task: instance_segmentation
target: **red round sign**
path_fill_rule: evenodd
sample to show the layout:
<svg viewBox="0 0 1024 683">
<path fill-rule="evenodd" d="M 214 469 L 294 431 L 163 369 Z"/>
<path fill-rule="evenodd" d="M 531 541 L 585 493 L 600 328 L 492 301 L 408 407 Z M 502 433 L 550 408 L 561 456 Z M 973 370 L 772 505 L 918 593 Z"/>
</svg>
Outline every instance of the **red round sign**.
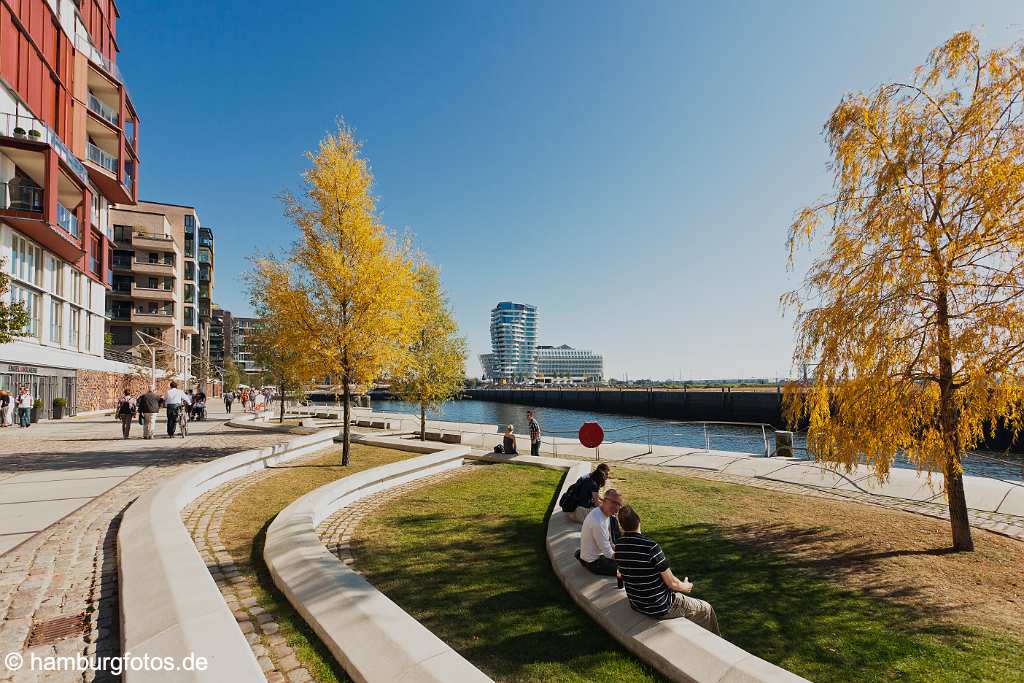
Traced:
<svg viewBox="0 0 1024 683">
<path fill-rule="evenodd" d="M 604 432 L 599 423 L 595 422 L 585 422 L 581 427 L 579 431 L 579 439 L 581 444 L 588 448 L 596 448 L 603 442 Z"/>
</svg>

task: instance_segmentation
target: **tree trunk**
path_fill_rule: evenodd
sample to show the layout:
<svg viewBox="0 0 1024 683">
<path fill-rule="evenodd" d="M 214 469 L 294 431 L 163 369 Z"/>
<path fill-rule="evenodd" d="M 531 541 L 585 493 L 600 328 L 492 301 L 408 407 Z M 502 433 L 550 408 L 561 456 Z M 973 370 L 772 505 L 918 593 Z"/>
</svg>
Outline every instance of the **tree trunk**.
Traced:
<svg viewBox="0 0 1024 683">
<path fill-rule="evenodd" d="M 342 466 L 349 466 L 351 441 L 350 438 L 350 420 L 351 408 L 350 404 L 351 394 L 351 385 L 347 373 L 343 379 L 343 394 L 342 398 L 343 404 L 342 449 Z"/>
<path fill-rule="evenodd" d="M 961 455 L 960 447 L 956 437 L 959 417 L 954 404 L 954 392 L 953 365 L 950 338 L 947 291 L 940 277 L 940 284 L 937 300 L 937 316 L 940 400 L 940 423 L 947 450 L 944 471 L 945 485 L 953 542 L 953 549 L 957 551 L 973 551 L 974 549 L 966 503 L 962 473 L 959 468 Z"/>
<path fill-rule="evenodd" d="M 285 413 L 286 391 L 285 386 L 282 382 L 281 389 L 281 399 L 280 414 L 279 423 L 283 424 L 285 417 Z"/>
<path fill-rule="evenodd" d="M 425 441 L 425 403 L 421 402 L 420 405 L 420 424 L 421 428 L 420 431 L 420 435 L 421 441 Z"/>
</svg>

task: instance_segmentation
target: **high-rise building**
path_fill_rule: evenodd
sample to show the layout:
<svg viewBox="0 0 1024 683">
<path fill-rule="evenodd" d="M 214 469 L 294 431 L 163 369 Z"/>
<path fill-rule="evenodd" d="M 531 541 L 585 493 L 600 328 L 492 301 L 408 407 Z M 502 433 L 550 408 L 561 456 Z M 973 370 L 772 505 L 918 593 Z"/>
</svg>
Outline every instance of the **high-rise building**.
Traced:
<svg viewBox="0 0 1024 683">
<path fill-rule="evenodd" d="M 499 302 L 491 312 L 490 330 L 492 353 L 482 355 L 480 359 L 486 376 L 494 380 L 519 381 L 535 378 L 536 371 L 537 308 L 533 305 L 511 302 Z"/>
<path fill-rule="evenodd" d="M 567 345 L 555 346 L 538 345 L 536 351 L 537 371 L 536 378 L 543 383 L 553 383 L 566 382 L 570 383 L 585 382 L 600 382 L 603 378 L 603 357 L 599 354 L 586 350 L 575 349 Z"/>
<path fill-rule="evenodd" d="M 8 298 L 25 303 L 31 319 L 18 340 L 0 347 L 0 386 L 8 390 L 25 383 L 43 403 L 42 417 L 49 417 L 55 397 L 67 400 L 69 412 L 93 409 L 93 399 L 107 394 L 95 388 L 107 381 L 96 373 L 123 373 L 130 368 L 104 360 L 105 291 L 111 284 L 111 230 L 106 216 L 109 203 L 134 203 L 138 180 L 138 118 L 117 65 L 117 9 L 113 0 L 25 0 L 0 4 L 0 258 L 12 281 Z M 84 381 L 90 385 L 88 402 L 78 401 L 78 386 Z"/>
<path fill-rule="evenodd" d="M 210 329 L 210 355 L 213 366 L 222 371 L 227 360 L 232 358 L 232 332 L 233 318 L 231 313 L 217 305 L 213 303 L 212 307 Z"/>
<path fill-rule="evenodd" d="M 260 374 L 263 370 L 258 364 L 248 338 L 257 328 L 258 324 L 257 318 L 232 316 L 232 332 L 231 347 L 233 360 L 242 371 L 250 375 Z"/>
<path fill-rule="evenodd" d="M 177 220 L 176 211 L 156 210 L 160 205 L 150 203 L 143 207 L 115 207 L 110 209 L 110 219 L 113 226 L 114 247 L 112 287 L 107 297 L 107 327 L 114 350 L 130 354 L 146 365 L 150 361 L 142 342 L 157 346 L 162 359 L 160 366 L 173 372 L 178 377 L 189 377 L 192 371 L 191 352 L 195 327 L 186 324 L 184 313 L 186 290 L 183 280 L 185 264 L 183 239 L 176 237 L 172 222 Z"/>
<path fill-rule="evenodd" d="M 212 229 L 204 226 L 198 226 L 198 239 L 197 262 L 199 285 L 199 306 L 198 311 L 199 333 L 193 340 L 193 354 L 208 361 L 211 357 L 210 346 L 210 328 L 212 320 L 212 301 L 214 285 L 214 241 Z"/>
</svg>

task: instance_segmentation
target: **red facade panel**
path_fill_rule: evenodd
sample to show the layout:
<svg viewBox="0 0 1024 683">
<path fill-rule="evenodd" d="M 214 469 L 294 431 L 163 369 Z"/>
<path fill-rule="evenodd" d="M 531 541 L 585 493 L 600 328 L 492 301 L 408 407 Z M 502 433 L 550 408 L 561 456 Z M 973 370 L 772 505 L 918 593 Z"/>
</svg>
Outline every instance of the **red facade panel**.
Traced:
<svg viewBox="0 0 1024 683">
<path fill-rule="evenodd" d="M 14 24 L 12 15 L 6 7 L 0 7 L 0 46 L 0 70 L 7 82 L 16 87 L 18 82 L 18 70 L 19 32 Z"/>
</svg>

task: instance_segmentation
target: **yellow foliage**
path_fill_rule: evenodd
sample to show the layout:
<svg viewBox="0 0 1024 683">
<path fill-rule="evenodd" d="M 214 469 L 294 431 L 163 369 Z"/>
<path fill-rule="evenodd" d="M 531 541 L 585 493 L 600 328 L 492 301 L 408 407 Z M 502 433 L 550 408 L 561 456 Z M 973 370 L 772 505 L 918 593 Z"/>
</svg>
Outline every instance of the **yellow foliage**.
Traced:
<svg viewBox="0 0 1024 683">
<path fill-rule="evenodd" d="M 815 366 L 812 384 L 787 387 L 786 410 L 789 422 L 808 424 L 808 444 L 818 459 L 848 467 L 863 459 L 884 479 L 898 453 L 904 453 L 923 470 L 943 472 L 949 501 L 955 548 L 971 548 L 962 481 L 961 456 L 998 425 L 1019 431 L 1024 393 L 1024 130 L 1024 52 L 1018 47 L 981 54 L 977 38 L 961 32 L 933 51 L 910 83 L 887 83 L 870 94 L 852 93 L 842 99 L 823 129 L 833 155 L 834 194 L 820 204 L 799 210 L 789 231 L 790 264 L 800 246 L 820 239 L 825 243 L 822 255 L 812 263 L 801 288 L 783 296 L 783 305 L 796 311 L 798 339 L 793 361 Z"/>
</svg>

